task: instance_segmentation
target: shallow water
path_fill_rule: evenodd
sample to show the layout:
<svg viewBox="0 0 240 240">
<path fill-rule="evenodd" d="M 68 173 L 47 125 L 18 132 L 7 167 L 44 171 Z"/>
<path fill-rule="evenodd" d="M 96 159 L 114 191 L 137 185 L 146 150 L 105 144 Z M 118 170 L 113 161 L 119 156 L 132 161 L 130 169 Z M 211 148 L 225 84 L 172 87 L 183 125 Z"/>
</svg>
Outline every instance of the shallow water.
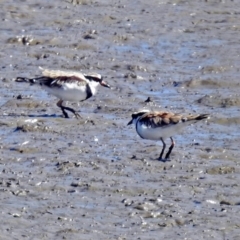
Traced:
<svg viewBox="0 0 240 240">
<path fill-rule="evenodd" d="M 239 126 L 240 84 L 239 79 L 240 51 L 239 44 L 240 18 L 237 2 L 229 1 L 111 1 L 36 1 L 1 1 L 1 15 L 0 78 L 1 82 L 0 101 L 2 113 L 0 119 L 0 153 L 0 183 L 2 210 L 0 214 L 2 239 L 155 239 L 163 238 L 174 239 L 238 239 L 240 234 L 238 214 L 240 210 L 239 177 L 239 146 L 240 132 Z M 57 99 L 35 86 L 13 82 L 17 76 L 37 76 L 41 74 L 38 67 L 100 73 L 114 89 L 100 88 L 96 96 L 82 103 L 68 103 L 75 109 L 79 109 L 82 119 L 64 119 L 56 105 Z M 143 108 L 158 110 L 162 109 L 186 113 L 211 113 L 211 119 L 188 128 L 181 134 L 174 137 L 176 144 L 170 162 L 160 162 L 156 160 L 162 148 L 161 143 L 139 139 L 134 128 L 126 125 L 133 111 Z M 145 103 L 148 96 L 154 101 Z"/>
</svg>

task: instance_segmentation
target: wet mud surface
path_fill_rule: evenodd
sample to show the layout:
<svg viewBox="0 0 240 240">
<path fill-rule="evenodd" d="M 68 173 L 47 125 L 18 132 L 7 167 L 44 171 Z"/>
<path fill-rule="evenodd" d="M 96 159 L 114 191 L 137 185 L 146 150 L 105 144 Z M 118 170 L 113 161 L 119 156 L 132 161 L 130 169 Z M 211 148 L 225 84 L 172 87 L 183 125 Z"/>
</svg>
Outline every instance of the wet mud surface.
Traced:
<svg viewBox="0 0 240 240">
<path fill-rule="evenodd" d="M 240 211 L 240 174 L 239 159 L 240 134 L 239 123 L 240 90 L 239 73 L 240 60 L 239 33 L 240 12 L 238 1 L 208 1 L 103 1 L 58 1 L 13 1 L 1 1 L 0 90 L 1 115 L 0 120 L 0 199 L 1 203 L 0 222 L 1 239 L 216 239 L 239 239 L 240 231 L 239 215 Z M 83 119 L 64 119 L 56 104 L 58 99 L 49 95 L 37 86 L 13 82 L 16 77 L 40 76 L 39 66 L 46 68 L 101 73 L 113 89 L 100 88 L 96 96 L 82 103 L 68 103 L 73 109 L 78 109 Z M 126 126 L 133 112 L 143 108 L 158 110 L 167 110 L 183 113 L 211 113 L 211 119 L 188 128 L 181 134 L 174 137 L 176 144 L 170 161 L 162 162 L 156 160 L 162 148 L 161 142 L 142 140 L 136 133 L 134 127 Z"/>
</svg>

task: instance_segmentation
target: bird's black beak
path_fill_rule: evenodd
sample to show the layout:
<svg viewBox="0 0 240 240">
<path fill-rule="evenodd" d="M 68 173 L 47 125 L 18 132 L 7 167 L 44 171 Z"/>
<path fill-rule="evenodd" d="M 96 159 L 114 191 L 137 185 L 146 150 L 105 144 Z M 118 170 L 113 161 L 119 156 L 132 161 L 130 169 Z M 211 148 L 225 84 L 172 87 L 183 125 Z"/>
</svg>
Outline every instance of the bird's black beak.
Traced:
<svg viewBox="0 0 240 240">
<path fill-rule="evenodd" d="M 111 88 L 110 85 L 109 86 L 106 82 L 102 81 L 99 83 L 104 87 Z"/>
<path fill-rule="evenodd" d="M 133 123 L 133 119 L 131 119 L 130 123 L 129 121 L 127 125 L 131 125 Z"/>
</svg>

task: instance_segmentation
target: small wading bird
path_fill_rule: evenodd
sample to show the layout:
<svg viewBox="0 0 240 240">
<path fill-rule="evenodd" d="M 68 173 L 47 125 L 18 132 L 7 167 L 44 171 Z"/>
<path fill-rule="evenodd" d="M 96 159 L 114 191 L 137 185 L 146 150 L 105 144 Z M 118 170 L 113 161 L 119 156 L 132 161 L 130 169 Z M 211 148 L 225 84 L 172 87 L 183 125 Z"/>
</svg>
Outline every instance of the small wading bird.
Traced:
<svg viewBox="0 0 240 240">
<path fill-rule="evenodd" d="M 83 74 L 79 72 L 73 72 L 54 70 L 43 69 L 42 75 L 44 76 L 33 78 L 28 78 L 20 77 L 16 78 L 15 82 L 28 82 L 32 84 L 38 84 L 49 93 L 61 99 L 57 102 L 57 106 L 61 108 L 62 111 L 65 118 L 69 118 L 69 117 L 66 111 L 72 112 L 77 118 L 81 117 L 75 110 L 69 107 L 63 106 L 63 101 L 84 101 L 89 98 L 96 94 L 98 85 L 100 85 L 109 88 L 111 87 L 108 84 L 104 82 L 102 76 L 99 74 L 94 73 L 92 74 Z"/>
<path fill-rule="evenodd" d="M 136 130 L 139 136 L 144 139 L 155 140 L 161 140 L 163 144 L 163 147 L 158 160 L 165 160 L 161 157 L 163 157 L 164 151 L 166 147 L 164 140 L 170 137 L 171 141 L 171 145 L 165 157 L 166 160 L 169 159 L 170 155 L 175 144 L 172 136 L 179 132 L 184 127 L 197 122 L 204 119 L 206 119 L 210 116 L 207 114 L 194 115 L 190 115 L 184 116 L 179 114 L 175 114 L 170 112 L 159 111 L 151 112 L 148 110 L 141 110 L 143 111 L 136 112 L 132 114 L 132 118 L 128 125 L 135 124 Z"/>
</svg>

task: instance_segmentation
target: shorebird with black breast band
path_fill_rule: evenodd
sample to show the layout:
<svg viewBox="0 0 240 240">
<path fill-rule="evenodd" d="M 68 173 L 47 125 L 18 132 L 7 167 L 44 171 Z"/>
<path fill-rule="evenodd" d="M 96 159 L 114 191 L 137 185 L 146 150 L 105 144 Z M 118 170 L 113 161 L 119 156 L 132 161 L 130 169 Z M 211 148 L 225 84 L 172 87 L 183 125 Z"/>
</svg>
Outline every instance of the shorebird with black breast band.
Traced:
<svg viewBox="0 0 240 240">
<path fill-rule="evenodd" d="M 42 77 L 30 78 L 19 77 L 14 81 L 19 82 L 28 82 L 32 84 L 38 84 L 49 93 L 61 99 L 57 102 L 57 106 L 61 109 L 63 114 L 65 118 L 69 118 L 67 111 L 72 112 L 77 119 L 81 116 L 72 108 L 62 105 L 64 101 L 71 101 L 73 102 L 84 101 L 96 94 L 99 85 L 109 88 L 111 87 L 105 82 L 103 80 L 102 75 L 94 73 L 90 74 L 84 74 L 77 72 L 42 69 Z"/>
<path fill-rule="evenodd" d="M 143 111 L 136 112 L 132 114 L 132 118 L 128 125 L 135 124 L 136 131 L 141 138 L 146 139 L 158 141 L 159 139 L 163 143 L 163 147 L 158 160 L 163 160 L 168 160 L 172 151 L 174 147 L 175 143 L 172 136 L 178 133 L 185 127 L 192 124 L 200 121 L 201 120 L 209 118 L 209 114 L 187 115 L 176 114 L 169 112 L 161 111 L 157 111 L 141 110 Z M 166 147 L 165 139 L 170 137 L 171 141 L 171 145 L 164 159 L 163 159 L 163 155 Z"/>
</svg>

